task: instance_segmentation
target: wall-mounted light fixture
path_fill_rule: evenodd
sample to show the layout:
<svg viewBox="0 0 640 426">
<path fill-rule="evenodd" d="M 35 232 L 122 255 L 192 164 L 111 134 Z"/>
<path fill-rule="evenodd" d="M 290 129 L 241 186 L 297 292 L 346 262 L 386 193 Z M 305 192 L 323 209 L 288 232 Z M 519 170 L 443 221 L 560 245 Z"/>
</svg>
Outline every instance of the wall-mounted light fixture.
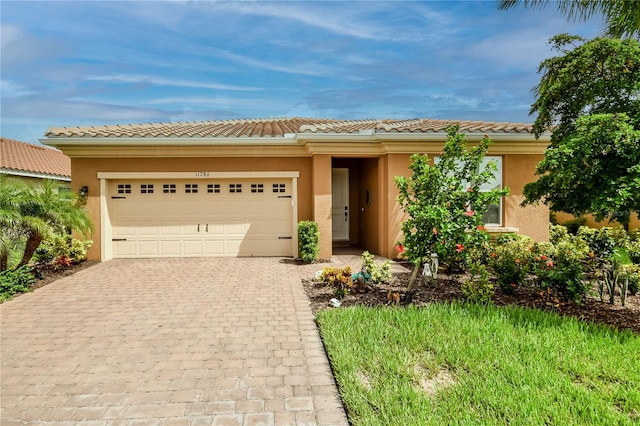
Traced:
<svg viewBox="0 0 640 426">
<path fill-rule="evenodd" d="M 81 198 L 86 198 L 88 194 L 88 186 L 82 186 L 80 189 L 79 194 Z"/>
</svg>

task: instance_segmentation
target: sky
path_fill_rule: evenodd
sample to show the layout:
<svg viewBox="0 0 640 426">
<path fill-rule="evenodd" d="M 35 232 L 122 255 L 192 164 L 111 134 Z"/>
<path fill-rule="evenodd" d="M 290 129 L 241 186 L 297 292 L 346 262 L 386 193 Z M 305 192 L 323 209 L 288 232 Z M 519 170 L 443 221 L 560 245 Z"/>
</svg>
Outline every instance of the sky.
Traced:
<svg viewBox="0 0 640 426">
<path fill-rule="evenodd" d="M 0 136 L 37 144 L 49 127 L 215 120 L 244 118 L 297 117 L 344 119 L 399 119 L 420 118 L 522 122 L 533 122 L 529 109 L 534 100 L 532 89 L 540 79 L 537 69 L 541 61 L 556 54 L 546 43 L 551 36 L 564 32 L 591 38 L 599 34 L 603 22 L 569 22 L 552 6 L 542 10 L 520 8 L 500 12 L 495 1 L 323 1 L 313 2 L 291 1 L 1 1 L 0 5 L 1 39 L 0 72 Z"/>
</svg>

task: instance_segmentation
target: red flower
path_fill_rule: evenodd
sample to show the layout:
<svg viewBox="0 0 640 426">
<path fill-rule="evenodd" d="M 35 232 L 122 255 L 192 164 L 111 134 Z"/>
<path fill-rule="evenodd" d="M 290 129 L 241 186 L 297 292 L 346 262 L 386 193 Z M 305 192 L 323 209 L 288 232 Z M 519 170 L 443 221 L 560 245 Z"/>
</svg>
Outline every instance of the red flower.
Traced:
<svg viewBox="0 0 640 426">
<path fill-rule="evenodd" d="M 485 231 L 486 229 L 486 227 L 482 225 L 478 225 L 477 228 L 477 229 L 481 231 Z"/>
<path fill-rule="evenodd" d="M 476 211 L 470 210 L 469 210 L 465 212 L 466 216 L 470 217 L 474 216 L 475 212 Z"/>
<path fill-rule="evenodd" d="M 546 261 L 548 259 L 546 255 L 543 255 L 539 258 L 543 261 Z"/>
<path fill-rule="evenodd" d="M 515 263 L 518 264 L 520 264 L 520 259 L 515 259 Z"/>
<path fill-rule="evenodd" d="M 462 244 L 458 243 L 456 245 L 456 252 L 460 253 L 461 252 L 464 250 L 464 246 Z"/>
<path fill-rule="evenodd" d="M 547 263 L 547 265 L 550 269 L 551 268 L 554 266 L 554 262 L 551 260 L 550 259 Z"/>
<path fill-rule="evenodd" d="M 491 258 L 495 258 L 496 257 L 496 253 L 494 252 L 493 251 L 490 255 Z"/>
<path fill-rule="evenodd" d="M 399 254 L 403 254 L 405 250 L 405 248 L 402 244 L 398 244 L 396 247 L 396 249 Z"/>
<path fill-rule="evenodd" d="M 468 189 L 467 187 L 467 192 L 473 192 L 474 188 L 473 190 L 473 187 L 469 187 Z"/>
</svg>

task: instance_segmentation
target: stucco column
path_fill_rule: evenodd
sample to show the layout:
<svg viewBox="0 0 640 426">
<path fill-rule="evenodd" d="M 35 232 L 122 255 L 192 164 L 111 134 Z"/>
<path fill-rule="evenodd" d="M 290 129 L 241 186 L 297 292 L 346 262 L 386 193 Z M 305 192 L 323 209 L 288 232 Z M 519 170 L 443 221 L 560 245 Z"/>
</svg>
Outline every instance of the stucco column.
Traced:
<svg viewBox="0 0 640 426">
<path fill-rule="evenodd" d="M 406 218 L 406 216 L 397 200 L 399 192 L 395 182 L 395 176 L 409 176 L 410 172 L 408 167 L 410 154 L 388 154 L 384 159 L 384 173 L 380 173 L 383 177 L 384 193 L 385 198 L 384 200 L 383 229 L 385 230 L 381 244 L 381 255 L 391 258 L 396 256 L 395 242 L 403 239 L 403 235 L 401 231 L 401 226 Z"/>
<path fill-rule="evenodd" d="M 332 255 L 332 204 L 331 169 L 331 155 L 313 155 L 312 187 L 313 201 L 313 220 L 318 224 L 320 236 L 320 246 L 319 259 L 329 259 Z"/>
</svg>

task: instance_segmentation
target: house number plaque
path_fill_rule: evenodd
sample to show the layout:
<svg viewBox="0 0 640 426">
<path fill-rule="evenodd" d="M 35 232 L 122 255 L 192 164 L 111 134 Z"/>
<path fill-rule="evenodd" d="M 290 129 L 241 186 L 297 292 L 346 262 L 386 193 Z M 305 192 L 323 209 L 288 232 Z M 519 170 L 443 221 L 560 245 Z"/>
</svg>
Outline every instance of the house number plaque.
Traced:
<svg viewBox="0 0 640 426">
<path fill-rule="evenodd" d="M 210 173 L 208 172 L 202 171 L 199 171 L 195 172 L 195 177 L 209 177 L 210 175 Z"/>
</svg>

